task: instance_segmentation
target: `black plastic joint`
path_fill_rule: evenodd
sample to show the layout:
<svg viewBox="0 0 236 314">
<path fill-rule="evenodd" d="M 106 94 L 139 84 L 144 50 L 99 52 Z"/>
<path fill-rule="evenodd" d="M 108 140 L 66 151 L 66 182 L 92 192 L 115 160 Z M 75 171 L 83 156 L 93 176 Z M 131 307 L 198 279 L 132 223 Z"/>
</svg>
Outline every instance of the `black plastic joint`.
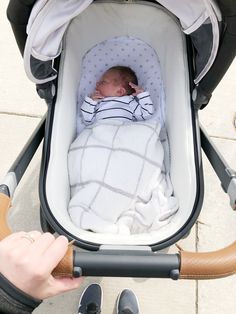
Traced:
<svg viewBox="0 0 236 314">
<path fill-rule="evenodd" d="M 196 86 L 192 93 L 192 98 L 194 106 L 194 107 L 196 110 L 203 109 L 209 102 L 212 95 L 207 95 L 202 91 L 200 87 Z"/>
<path fill-rule="evenodd" d="M 75 278 L 82 277 L 82 268 L 80 267 L 75 267 L 74 266 L 73 275 Z"/>
<path fill-rule="evenodd" d="M 170 274 L 170 278 L 174 280 L 178 280 L 180 275 L 179 269 L 175 269 L 171 270 Z"/>
<path fill-rule="evenodd" d="M 56 92 L 55 86 L 54 84 L 50 82 L 51 83 L 41 84 L 36 84 L 36 89 L 39 96 L 41 98 L 45 100 L 47 104 L 51 104 Z"/>
<path fill-rule="evenodd" d="M 2 193 L 10 197 L 10 192 L 8 186 L 4 184 L 1 184 L 0 187 L 0 193 Z"/>
</svg>

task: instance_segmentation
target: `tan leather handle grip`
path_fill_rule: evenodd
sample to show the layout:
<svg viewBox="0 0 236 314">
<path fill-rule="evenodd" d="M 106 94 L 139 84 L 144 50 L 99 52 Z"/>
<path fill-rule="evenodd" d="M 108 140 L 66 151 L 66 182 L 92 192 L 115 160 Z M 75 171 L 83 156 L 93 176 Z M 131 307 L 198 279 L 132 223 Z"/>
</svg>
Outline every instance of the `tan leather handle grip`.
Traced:
<svg viewBox="0 0 236 314">
<path fill-rule="evenodd" d="M 182 251 L 180 253 L 181 264 L 180 269 L 180 279 L 211 279 L 220 278 L 232 275 L 236 273 L 236 241 L 229 246 L 224 248 L 217 251 L 209 252 L 198 253 Z"/>
<path fill-rule="evenodd" d="M 10 197 L 4 194 L 5 193 L 0 193 L 0 240 L 1 240 L 12 233 L 7 223 L 7 217 L 8 211 L 11 206 L 11 201 Z"/>
<path fill-rule="evenodd" d="M 8 225 L 7 221 L 7 217 L 8 211 L 11 206 L 11 198 L 3 193 L 0 193 L 0 240 L 1 240 L 12 233 L 12 232 Z M 73 275 L 73 247 L 74 246 L 70 245 L 64 257 L 53 271 L 53 275 L 56 277 L 63 277 L 61 276 L 72 277 Z"/>
<path fill-rule="evenodd" d="M 55 277 L 73 277 L 73 245 L 69 245 L 66 253 L 62 260 L 59 263 L 53 271 L 52 274 Z"/>
</svg>

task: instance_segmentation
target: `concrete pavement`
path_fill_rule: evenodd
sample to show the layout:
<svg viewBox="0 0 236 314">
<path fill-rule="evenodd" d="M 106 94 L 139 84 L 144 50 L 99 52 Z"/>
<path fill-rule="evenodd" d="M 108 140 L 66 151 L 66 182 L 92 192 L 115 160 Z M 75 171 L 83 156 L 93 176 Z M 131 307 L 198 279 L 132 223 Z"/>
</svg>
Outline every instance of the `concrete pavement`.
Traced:
<svg viewBox="0 0 236 314">
<path fill-rule="evenodd" d="M 87 278 L 81 288 L 76 291 L 46 300 L 34 313 L 43 314 L 71 314 L 76 312 L 79 297 L 83 288 L 91 282 L 100 282 L 104 291 L 103 314 L 113 314 L 117 294 L 124 288 L 131 288 L 137 294 L 140 304 L 141 314 L 159 313 L 164 314 L 213 314 L 232 314 L 236 312 L 236 275 L 227 278 L 210 281 L 177 281 L 154 279 L 111 278 Z M 33 84 L 29 82 L 24 73 L 22 59 L 16 46 L 9 24 L 6 19 L 5 12 L 8 0 L 1 0 L 0 23 L 1 34 L 0 43 L 1 48 L 0 71 L 0 145 L 1 149 L 0 166 L 0 178 L 4 175 L 14 161 L 29 136 L 46 110 L 45 104 L 37 97 Z M 189 250 L 208 251 L 221 248 L 236 240 L 236 213 L 230 209 L 228 196 L 221 191 L 220 182 L 203 154 L 205 189 L 205 195 L 203 207 L 197 224 L 192 228 L 191 233 L 187 239 L 181 240 L 178 244 L 185 249 Z M 236 60 L 216 90 L 208 107 L 199 113 L 201 121 L 231 167 L 236 169 L 236 131 L 233 125 L 233 117 L 236 110 L 236 98 L 235 94 L 236 82 Z M 13 207 L 9 216 L 9 221 L 13 230 L 25 230 L 40 229 L 39 218 L 38 177 L 41 155 L 41 146 L 32 161 L 16 192 L 13 202 Z M 170 248 L 170 253 L 178 250 L 174 246 Z"/>
</svg>

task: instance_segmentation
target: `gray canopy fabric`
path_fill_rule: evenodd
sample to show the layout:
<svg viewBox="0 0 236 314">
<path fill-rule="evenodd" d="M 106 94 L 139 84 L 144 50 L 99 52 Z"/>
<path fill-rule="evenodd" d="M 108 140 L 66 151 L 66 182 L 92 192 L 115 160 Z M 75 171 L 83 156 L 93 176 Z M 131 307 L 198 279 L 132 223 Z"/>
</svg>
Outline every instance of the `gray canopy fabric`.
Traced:
<svg viewBox="0 0 236 314">
<path fill-rule="evenodd" d="M 38 0 L 34 6 L 30 16 L 27 28 L 27 39 L 24 54 L 24 63 L 26 73 L 30 80 L 38 84 L 46 83 L 55 79 L 57 74 L 53 66 L 53 61 L 61 52 L 63 36 L 70 21 L 84 10 L 91 4 L 93 0 Z M 181 0 L 181 2 L 170 0 L 160 0 L 159 3 L 165 7 L 179 19 L 184 33 L 190 36 L 196 51 L 195 64 L 195 84 L 198 84 L 211 67 L 216 57 L 219 45 L 221 15 L 216 3 L 212 0 Z"/>
<path fill-rule="evenodd" d="M 27 27 L 27 33 L 28 35 L 25 47 L 24 58 L 25 71 L 30 80 L 39 84 L 48 82 L 56 78 L 57 74 L 53 67 L 53 61 L 61 52 L 63 35 L 71 19 L 72 19 L 86 9 L 93 0 L 38 0 L 34 6 L 29 19 Z"/>
<path fill-rule="evenodd" d="M 190 35 L 194 46 L 197 52 L 195 61 L 196 65 L 195 82 L 197 84 L 201 80 L 211 67 L 214 61 L 218 51 L 220 34 L 219 27 L 221 20 L 221 14 L 216 4 L 213 0 L 181 0 L 181 5 L 179 1 L 163 0 L 158 1 L 175 15 L 179 18 L 184 34 Z"/>
</svg>

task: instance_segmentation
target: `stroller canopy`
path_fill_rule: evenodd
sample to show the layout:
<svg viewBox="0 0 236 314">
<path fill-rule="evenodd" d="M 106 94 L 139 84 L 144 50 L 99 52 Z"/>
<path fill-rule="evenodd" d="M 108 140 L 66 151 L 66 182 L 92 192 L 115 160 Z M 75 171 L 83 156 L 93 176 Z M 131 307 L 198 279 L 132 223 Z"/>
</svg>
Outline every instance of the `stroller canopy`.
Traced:
<svg viewBox="0 0 236 314">
<path fill-rule="evenodd" d="M 175 2 L 171 0 L 161 0 L 158 2 L 179 19 L 183 32 L 190 38 L 194 48 L 194 54 L 193 58 L 195 73 L 194 83 L 200 87 L 202 93 L 210 97 L 212 92 L 219 82 L 234 58 L 236 50 L 236 33 L 235 28 L 236 2 L 232 0 L 218 0 L 217 2 L 212 0 L 181 0 L 181 2 Z M 27 11 L 25 24 L 27 27 L 27 38 L 24 53 L 24 58 L 25 70 L 30 80 L 38 84 L 45 83 L 56 79 L 57 73 L 53 66 L 54 59 L 61 54 L 63 36 L 70 21 L 88 7 L 94 0 L 37 0 L 17 0 L 26 3 Z M 16 15 L 20 16 L 19 8 L 15 3 L 18 1 L 10 1 L 8 9 L 8 16 L 12 24 L 16 36 L 16 25 Z M 23 7 L 21 3 L 21 11 Z"/>
</svg>

